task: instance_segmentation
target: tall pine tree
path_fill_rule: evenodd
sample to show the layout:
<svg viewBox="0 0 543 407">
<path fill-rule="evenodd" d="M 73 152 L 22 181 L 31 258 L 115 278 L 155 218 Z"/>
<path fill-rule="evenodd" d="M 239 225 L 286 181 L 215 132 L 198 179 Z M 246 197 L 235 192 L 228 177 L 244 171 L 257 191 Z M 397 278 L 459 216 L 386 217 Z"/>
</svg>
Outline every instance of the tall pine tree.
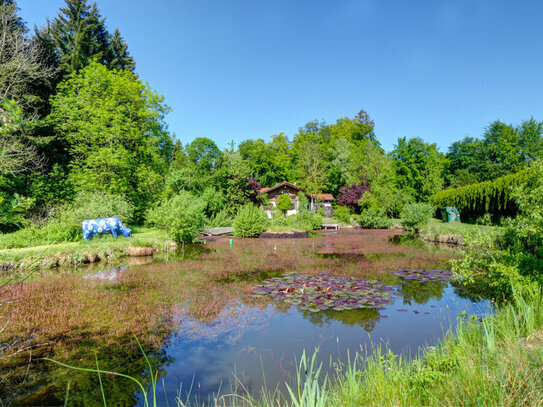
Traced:
<svg viewBox="0 0 543 407">
<path fill-rule="evenodd" d="M 127 45 L 120 33 L 119 29 L 117 27 L 114 32 L 110 37 L 109 46 L 109 67 L 113 69 L 125 70 L 133 72 L 135 68 L 135 62 L 133 57 L 129 54 Z"/>
<path fill-rule="evenodd" d="M 58 16 L 51 22 L 50 33 L 54 46 L 59 68 L 64 76 L 78 71 L 86 66 L 93 60 L 100 63 L 107 64 L 107 57 L 109 45 L 108 40 L 109 36 L 105 27 L 105 20 L 101 16 L 95 3 L 89 4 L 87 0 L 66 0 L 66 6 L 60 9 Z"/>
</svg>

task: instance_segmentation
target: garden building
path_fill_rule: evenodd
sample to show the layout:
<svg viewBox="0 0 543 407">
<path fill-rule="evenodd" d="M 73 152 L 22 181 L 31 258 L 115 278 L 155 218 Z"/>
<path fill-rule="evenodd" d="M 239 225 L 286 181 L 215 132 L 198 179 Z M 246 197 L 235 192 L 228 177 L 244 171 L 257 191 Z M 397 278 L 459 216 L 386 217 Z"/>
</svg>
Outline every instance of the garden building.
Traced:
<svg viewBox="0 0 543 407">
<path fill-rule="evenodd" d="M 332 202 L 334 201 L 334 197 L 330 194 L 312 194 L 308 193 L 302 188 L 294 184 L 285 181 L 268 188 L 262 188 L 259 190 L 259 194 L 266 194 L 270 203 L 266 210 L 267 214 L 270 219 L 277 206 L 277 197 L 284 194 L 288 194 L 291 199 L 291 209 L 286 212 L 287 216 L 297 213 L 299 206 L 298 195 L 301 193 L 305 194 L 309 202 L 309 208 L 311 211 L 315 211 L 321 206 L 324 210 L 325 216 L 329 217 L 332 216 Z"/>
</svg>

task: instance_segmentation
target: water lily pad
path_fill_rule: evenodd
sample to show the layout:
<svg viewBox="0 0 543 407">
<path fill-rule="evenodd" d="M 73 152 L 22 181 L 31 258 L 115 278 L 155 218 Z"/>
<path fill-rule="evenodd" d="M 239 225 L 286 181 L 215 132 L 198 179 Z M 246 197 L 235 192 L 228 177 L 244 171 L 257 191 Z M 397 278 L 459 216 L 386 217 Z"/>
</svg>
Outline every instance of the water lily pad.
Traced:
<svg viewBox="0 0 543 407">
<path fill-rule="evenodd" d="M 269 296 L 274 299 L 286 301 L 294 305 L 299 305 L 301 310 L 316 312 L 329 309 L 340 311 L 361 308 L 380 308 L 384 305 L 392 303 L 393 299 L 398 296 L 397 286 L 391 286 L 380 282 L 359 278 L 340 276 L 323 273 L 316 275 L 307 275 L 299 273 L 288 273 L 282 278 L 275 277 L 262 281 L 260 285 L 254 288 L 253 292 L 259 296 Z"/>
</svg>

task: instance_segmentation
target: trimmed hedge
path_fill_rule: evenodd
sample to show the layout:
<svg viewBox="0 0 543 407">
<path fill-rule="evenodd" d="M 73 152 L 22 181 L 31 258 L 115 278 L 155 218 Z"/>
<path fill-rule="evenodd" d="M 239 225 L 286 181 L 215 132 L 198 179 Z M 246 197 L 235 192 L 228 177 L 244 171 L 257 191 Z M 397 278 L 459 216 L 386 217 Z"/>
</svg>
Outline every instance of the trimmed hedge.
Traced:
<svg viewBox="0 0 543 407">
<path fill-rule="evenodd" d="M 495 220 L 502 216 L 515 216 L 518 211 L 517 205 L 513 199 L 511 193 L 514 187 L 526 183 L 530 177 L 532 172 L 529 168 L 517 173 L 498 178 L 496 180 L 483 182 L 452 189 L 440 191 L 434 197 L 433 203 L 435 207 L 454 206 L 460 211 L 462 220 L 469 220 L 473 221 L 486 213 L 490 213 Z"/>
</svg>

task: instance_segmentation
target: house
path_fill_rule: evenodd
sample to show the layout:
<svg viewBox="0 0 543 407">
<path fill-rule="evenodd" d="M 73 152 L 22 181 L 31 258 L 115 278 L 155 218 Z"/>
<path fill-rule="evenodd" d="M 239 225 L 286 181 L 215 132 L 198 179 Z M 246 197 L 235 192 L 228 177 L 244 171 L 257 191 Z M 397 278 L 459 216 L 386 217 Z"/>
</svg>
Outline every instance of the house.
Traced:
<svg viewBox="0 0 543 407">
<path fill-rule="evenodd" d="M 304 193 L 310 203 L 310 210 L 315 211 L 319 206 L 323 208 L 327 217 L 332 216 L 332 202 L 334 201 L 334 197 L 330 194 L 312 194 L 308 193 L 302 188 L 294 184 L 285 181 L 270 188 L 262 188 L 259 190 L 259 194 L 266 194 L 270 203 L 271 207 L 266 208 L 266 212 L 271 219 L 272 213 L 277 206 L 277 197 L 283 194 L 287 194 L 290 196 L 292 204 L 291 209 L 286 212 L 287 216 L 297 213 L 299 203 L 298 198 L 298 193 Z"/>
</svg>

